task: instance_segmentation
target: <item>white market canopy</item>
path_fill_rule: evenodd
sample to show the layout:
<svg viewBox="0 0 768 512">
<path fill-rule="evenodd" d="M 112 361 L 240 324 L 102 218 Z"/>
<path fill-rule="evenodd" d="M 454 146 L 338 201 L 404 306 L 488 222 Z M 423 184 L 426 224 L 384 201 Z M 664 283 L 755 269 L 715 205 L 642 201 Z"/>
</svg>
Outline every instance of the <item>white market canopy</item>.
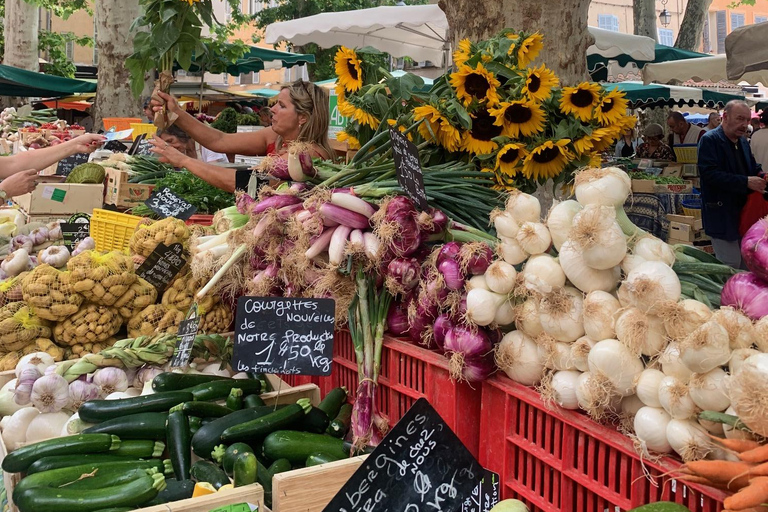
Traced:
<svg viewBox="0 0 768 512">
<path fill-rule="evenodd" d="M 288 40 L 296 45 L 314 43 L 324 48 L 340 45 L 360 48 L 369 46 L 397 57 L 409 57 L 419 61 L 431 61 L 437 66 L 442 66 L 444 56 L 451 50 L 448 38 L 448 22 L 444 12 L 435 4 L 407 6 L 387 6 L 349 11 L 329 12 L 298 19 L 270 24 L 265 30 L 265 42 L 273 44 Z M 609 58 L 628 55 L 635 60 L 652 61 L 655 57 L 655 41 L 647 37 L 624 34 L 592 27 L 588 27 L 596 42 L 588 48 L 587 55 L 599 55 Z"/>
<path fill-rule="evenodd" d="M 762 71 L 763 76 L 768 76 L 768 52 L 766 48 L 766 42 L 768 42 L 768 23 L 759 24 L 741 27 L 733 31 L 727 36 L 725 41 L 727 64 L 727 75 L 729 79 L 752 82 L 746 77 Z M 764 85 L 768 86 L 764 80 L 760 80 Z"/>
<path fill-rule="evenodd" d="M 653 82 L 662 83 L 668 83 L 674 80 L 684 82 L 691 80 L 698 82 L 715 82 L 728 81 L 726 55 L 717 55 L 713 56 L 652 64 L 646 64 L 642 69 L 643 80 L 645 84 Z M 768 86 L 768 70 L 747 72 L 737 80 L 730 80 L 736 82 L 747 82 L 753 85 L 760 83 Z M 764 53 L 765 48 L 761 47 Z"/>
</svg>

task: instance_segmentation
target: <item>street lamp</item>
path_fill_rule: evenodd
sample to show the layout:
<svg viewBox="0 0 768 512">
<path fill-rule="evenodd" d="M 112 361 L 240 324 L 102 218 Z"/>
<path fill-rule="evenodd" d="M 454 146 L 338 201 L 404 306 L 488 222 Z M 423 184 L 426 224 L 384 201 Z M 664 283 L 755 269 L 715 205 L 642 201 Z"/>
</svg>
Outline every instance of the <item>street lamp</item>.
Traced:
<svg viewBox="0 0 768 512">
<path fill-rule="evenodd" d="M 666 4 L 668 0 L 662 0 L 662 4 L 663 8 L 659 15 L 659 20 L 663 27 L 667 27 L 671 23 L 671 19 L 672 15 L 666 8 Z"/>
</svg>

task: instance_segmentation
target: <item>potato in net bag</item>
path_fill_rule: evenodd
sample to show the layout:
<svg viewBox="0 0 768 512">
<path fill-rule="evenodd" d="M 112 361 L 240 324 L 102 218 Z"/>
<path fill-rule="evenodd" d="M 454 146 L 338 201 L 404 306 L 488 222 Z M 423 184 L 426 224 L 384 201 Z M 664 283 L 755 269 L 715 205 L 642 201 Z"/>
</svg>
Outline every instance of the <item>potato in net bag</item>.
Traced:
<svg viewBox="0 0 768 512">
<path fill-rule="evenodd" d="M 136 315 L 139 311 L 156 302 L 158 294 L 157 289 L 152 285 L 141 277 L 137 277 L 137 279 L 118 300 L 114 305 L 119 311 L 121 316 L 127 321 Z"/>
<path fill-rule="evenodd" d="M 23 302 L 14 302 L 0 309 L 0 350 L 7 352 L 19 351 L 31 344 L 38 338 L 51 338 L 51 329 L 48 322 L 37 315 L 35 311 L 30 308 Z"/>
<path fill-rule="evenodd" d="M 65 320 L 57 323 L 54 328 L 54 337 L 57 343 L 64 345 L 72 345 L 88 342 L 92 343 L 106 340 L 118 332 L 123 323 L 123 319 L 116 308 L 89 303 L 83 306 L 79 311 Z"/>
<path fill-rule="evenodd" d="M 185 313 L 181 311 L 158 304 L 153 304 L 137 313 L 128 323 L 127 327 L 129 337 L 135 338 L 142 335 L 151 335 L 169 332 L 176 332 L 180 323 L 185 318 Z"/>
<path fill-rule="evenodd" d="M 23 300 L 22 289 L 22 284 L 24 280 L 29 274 L 29 272 L 23 272 L 17 276 L 8 278 L 0 283 L 0 307 L 3 307 L 9 303 L 21 301 Z"/>
<path fill-rule="evenodd" d="M 46 264 L 42 264 L 35 268 L 23 282 L 22 287 L 23 299 L 33 310 L 36 315 L 44 319 L 52 321 L 61 321 L 77 312 L 84 299 L 82 295 L 76 292 L 73 288 L 71 274 L 67 271 L 60 271 Z"/>
<path fill-rule="evenodd" d="M 209 310 L 200 309 L 202 317 L 199 328 L 200 332 L 209 333 L 221 334 L 229 331 L 231 325 L 234 317 L 230 307 L 226 304 L 222 303 L 218 303 Z"/>
<path fill-rule="evenodd" d="M 44 352 L 51 356 L 56 362 L 63 361 L 65 353 L 65 348 L 61 347 L 56 344 L 49 338 L 37 338 L 34 343 L 29 345 L 22 350 L 22 356 L 35 352 Z"/>
<path fill-rule="evenodd" d="M 110 338 L 102 342 L 90 343 L 91 342 L 83 343 L 79 343 L 65 349 L 65 359 L 70 360 L 80 358 L 88 354 L 98 354 L 103 350 L 112 346 L 116 342 L 116 338 Z"/>
<path fill-rule="evenodd" d="M 171 217 L 169 217 L 149 225 L 143 224 L 138 225 L 129 243 L 129 247 L 132 254 L 148 257 L 160 243 L 169 246 L 176 242 L 184 244 L 187 242 L 190 236 L 190 232 L 184 221 Z"/>
<path fill-rule="evenodd" d="M 117 251 L 105 252 L 88 251 L 82 253 L 69 260 L 66 268 L 71 272 L 73 287 L 75 291 L 82 294 L 86 300 L 98 305 L 111 306 L 121 297 L 136 280 L 133 263 L 130 257 Z"/>
<path fill-rule="evenodd" d="M 24 357 L 17 351 L 13 351 L 3 354 L 0 358 L 0 371 L 5 371 L 14 370 L 20 361 L 21 357 Z"/>
<path fill-rule="evenodd" d="M 195 295 L 206 283 L 201 279 L 195 279 L 190 272 L 175 278 L 162 296 L 161 302 L 164 306 L 176 309 L 186 313 L 195 300 Z M 209 294 L 198 302 L 198 307 L 203 310 L 209 310 L 218 302 L 219 298 Z"/>
</svg>

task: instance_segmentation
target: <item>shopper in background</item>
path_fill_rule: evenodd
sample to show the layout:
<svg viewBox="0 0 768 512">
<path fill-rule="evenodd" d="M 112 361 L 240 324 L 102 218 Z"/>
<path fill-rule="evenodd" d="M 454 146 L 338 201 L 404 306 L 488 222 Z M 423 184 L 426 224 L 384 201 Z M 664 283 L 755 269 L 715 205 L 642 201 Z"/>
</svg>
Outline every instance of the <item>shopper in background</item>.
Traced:
<svg viewBox="0 0 768 512">
<path fill-rule="evenodd" d="M 680 112 L 671 112 L 667 119 L 667 125 L 671 133 L 668 138 L 668 145 L 673 148 L 675 145 L 690 144 L 697 144 L 705 132 L 703 128 L 690 124 Z"/>
<path fill-rule="evenodd" d="M 698 166 L 701 183 L 704 232 L 711 238 L 716 257 L 724 263 L 736 268 L 742 268 L 742 260 L 740 252 L 739 224 L 741 213 L 750 191 L 764 192 L 767 181 L 758 175 L 762 171 L 755 159 L 746 140 L 751 114 L 749 106 L 741 100 L 733 100 L 726 105 L 720 127 L 705 134 L 698 145 Z"/>
<path fill-rule="evenodd" d="M 144 122 L 150 123 L 154 123 L 154 116 L 155 114 L 150 103 L 152 98 L 147 97 L 143 104 L 143 108 Z"/>
<path fill-rule="evenodd" d="M 721 117 L 719 112 L 713 112 L 709 114 L 708 120 L 708 124 L 704 128 L 705 132 L 713 130 L 719 126 L 721 122 Z"/>
<path fill-rule="evenodd" d="M 768 129 L 763 129 L 753 134 L 750 144 L 752 152 L 757 163 L 761 165 L 763 169 L 768 170 Z M 762 124 L 768 126 L 768 110 L 766 110 L 761 113 L 760 118 Z"/>
<path fill-rule="evenodd" d="M 750 120 L 750 125 L 752 128 L 752 136 L 754 136 L 761 128 L 761 121 L 759 117 L 755 117 Z"/>
<path fill-rule="evenodd" d="M 664 134 L 661 125 L 654 123 L 650 123 L 644 130 L 644 142 L 639 145 L 636 154 L 636 158 L 648 158 L 658 160 L 676 161 L 675 155 L 671 148 L 663 142 Z"/>
<path fill-rule="evenodd" d="M 636 154 L 639 146 L 643 143 L 643 139 L 639 137 L 635 137 L 635 132 L 634 128 L 629 128 L 623 132 L 622 136 L 616 144 L 615 155 L 616 158 L 625 157 L 623 158 L 630 157 Z"/>
<path fill-rule="evenodd" d="M 226 155 L 212 151 L 202 146 L 191 138 L 183 129 L 173 125 L 164 130 L 160 137 L 165 142 L 169 145 L 185 155 L 207 163 L 220 162 L 229 162 Z"/>
</svg>

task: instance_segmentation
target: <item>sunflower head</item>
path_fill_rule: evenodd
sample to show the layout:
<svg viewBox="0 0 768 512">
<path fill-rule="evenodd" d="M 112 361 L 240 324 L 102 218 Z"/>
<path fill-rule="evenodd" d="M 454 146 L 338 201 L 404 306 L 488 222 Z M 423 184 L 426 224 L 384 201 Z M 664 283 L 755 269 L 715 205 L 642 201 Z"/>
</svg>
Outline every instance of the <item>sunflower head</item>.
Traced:
<svg viewBox="0 0 768 512">
<path fill-rule="evenodd" d="M 336 134 L 336 140 L 340 142 L 347 142 L 348 148 L 353 150 L 356 149 L 360 149 L 361 145 L 358 139 L 352 135 L 343 130 Z"/>
<path fill-rule="evenodd" d="M 471 43 L 469 39 L 463 39 L 459 42 L 457 50 L 453 54 L 453 59 L 454 63 L 457 67 L 461 67 L 468 61 L 472 54 L 472 47 Z"/>
<path fill-rule="evenodd" d="M 513 177 L 517 174 L 520 163 L 524 160 L 528 153 L 527 152 L 524 144 L 513 142 L 504 145 L 497 153 L 495 170 L 496 168 L 508 176 Z"/>
<path fill-rule="evenodd" d="M 537 32 L 519 42 L 512 48 L 515 48 L 517 53 L 517 64 L 518 68 L 523 68 L 528 66 L 536 58 L 543 48 L 543 36 Z"/>
<path fill-rule="evenodd" d="M 626 111 L 628 103 L 623 92 L 614 90 L 604 95 L 595 108 L 595 116 L 598 122 L 603 126 L 610 125 L 621 121 L 623 117 L 626 117 Z"/>
<path fill-rule="evenodd" d="M 354 50 L 342 46 L 337 52 L 335 58 L 335 70 L 339 83 L 344 86 L 345 90 L 349 92 L 357 92 L 363 85 L 363 80 L 361 62 Z"/>
<path fill-rule="evenodd" d="M 580 120 L 586 122 L 591 120 L 594 107 L 600 102 L 600 92 L 601 88 L 598 83 L 584 82 L 574 87 L 565 87 L 562 91 L 562 96 L 560 100 L 560 109 L 565 115 L 572 114 Z"/>
<path fill-rule="evenodd" d="M 443 114 L 440 110 L 430 104 L 414 108 L 414 121 L 422 121 L 418 128 L 418 132 L 425 140 L 437 143 L 449 151 L 454 152 L 459 150 L 461 146 L 462 138 L 461 132 L 451 124 L 447 116 Z"/>
<path fill-rule="evenodd" d="M 570 143 L 570 139 L 560 139 L 558 140 L 548 140 L 533 148 L 525 159 L 522 172 L 526 178 L 536 181 L 543 181 L 557 176 L 564 170 L 566 166 L 574 157 L 572 153 L 566 147 Z"/>
<path fill-rule="evenodd" d="M 460 66 L 458 70 L 450 75 L 450 82 L 456 91 L 457 97 L 467 106 L 474 100 L 481 102 L 485 101 L 490 106 L 496 105 L 499 101 L 497 89 L 500 85 L 500 83 L 493 73 L 487 70 L 482 63 L 478 63 L 475 68 L 465 65 Z"/>
<path fill-rule="evenodd" d="M 365 110 L 358 107 L 353 107 L 354 109 L 351 116 L 353 119 L 362 125 L 367 126 L 375 130 L 379 127 L 380 122 L 374 115 L 370 113 Z"/>
<path fill-rule="evenodd" d="M 531 100 L 541 102 L 550 97 L 553 88 L 559 84 L 559 80 L 555 74 L 544 65 L 538 67 L 529 69 L 525 80 L 525 84 L 521 92 Z"/>
<path fill-rule="evenodd" d="M 593 147 L 593 151 L 598 153 L 607 150 L 618 136 L 612 128 L 608 127 L 594 129 L 590 137 Z"/>
<path fill-rule="evenodd" d="M 585 135 L 577 139 L 573 140 L 573 146 L 576 154 L 581 155 L 590 151 L 591 151 L 594 146 L 594 144 L 592 139 L 589 135 Z"/>
<path fill-rule="evenodd" d="M 494 124 L 503 127 L 503 134 L 513 139 L 521 136 L 525 137 L 537 134 L 543 131 L 545 122 L 545 115 L 543 110 L 538 103 L 528 100 L 517 100 L 513 101 L 500 103 L 498 108 L 488 110 L 495 118 Z"/>
<path fill-rule="evenodd" d="M 471 115 L 472 119 L 472 128 L 464 133 L 462 144 L 462 149 L 472 154 L 488 154 L 493 152 L 499 145 L 492 140 L 502 134 L 502 127 L 494 124 L 495 118 L 485 109 L 481 109 Z"/>
</svg>

